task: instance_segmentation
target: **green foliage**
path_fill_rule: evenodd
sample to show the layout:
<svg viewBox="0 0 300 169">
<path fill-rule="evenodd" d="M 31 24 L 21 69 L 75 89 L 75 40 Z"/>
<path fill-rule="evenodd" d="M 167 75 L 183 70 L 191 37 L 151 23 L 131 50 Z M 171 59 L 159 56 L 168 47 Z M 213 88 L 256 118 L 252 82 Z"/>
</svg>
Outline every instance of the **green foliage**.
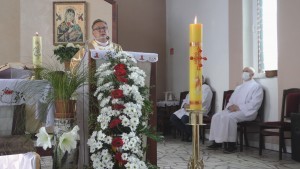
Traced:
<svg viewBox="0 0 300 169">
<path fill-rule="evenodd" d="M 79 68 L 75 68 L 70 72 L 64 72 L 64 71 L 51 68 L 44 68 L 41 74 L 42 78 L 43 79 L 48 81 L 51 86 L 53 90 L 53 92 L 50 96 L 52 100 L 70 100 L 75 91 L 81 86 L 85 83 L 86 79 L 85 73 L 82 72 L 84 71 L 80 71 Z"/>
<path fill-rule="evenodd" d="M 80 45 L 73 46 L 75 45 L 72 43 L 67 43 L 69 44 L 65 44 L 57 46 L 56 46 L 54 50 L 54 54 L 55 54 L 57 58 L 56 59 L 62 63 L 66 61 L 70 61 L 73 56 L 79 51 Z"/>
</svg>

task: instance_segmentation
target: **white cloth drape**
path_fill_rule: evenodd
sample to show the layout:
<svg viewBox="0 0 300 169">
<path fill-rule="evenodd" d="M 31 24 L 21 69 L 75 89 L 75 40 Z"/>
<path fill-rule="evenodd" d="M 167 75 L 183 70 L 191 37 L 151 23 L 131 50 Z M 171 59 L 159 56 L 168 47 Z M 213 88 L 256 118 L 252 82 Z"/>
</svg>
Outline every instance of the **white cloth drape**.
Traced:
<svg viewBox="0 0 300 169">
<path fill-rule="evenodd" d="M 0 168 L 3 169 L 40 169 L 40 157 L 37 153 L 33 152 L 27 152 L 29 153 L 22 154 L 18 154 L 10 155 L 0 156 Z"/>
</svg>

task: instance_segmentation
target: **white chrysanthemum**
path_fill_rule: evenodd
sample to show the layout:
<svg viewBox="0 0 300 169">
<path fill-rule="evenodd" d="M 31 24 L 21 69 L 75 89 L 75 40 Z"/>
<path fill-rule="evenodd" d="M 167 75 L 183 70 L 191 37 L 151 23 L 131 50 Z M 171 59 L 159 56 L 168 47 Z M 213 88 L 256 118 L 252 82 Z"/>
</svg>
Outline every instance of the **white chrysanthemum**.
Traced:
<svg viewBox="0 0 300 169">
<path fill-rule="evenodd" d="M 66 132 L 68 133 L 63 133 L 59 139 L 59 147 L 62 151 L 63 152 L 67 151 L 69 152 L 72 150 L 70 149 L 75 149 L 77 144 L 76 139 L 73 134 L 72 132 Z"/>
<path fill-rule="evenodd" d="M 127 161 L 128 157 L 128 154 L 126 153 L 122 153 L 121 158 L 122 156 L 122 159 Z"/>
<path fill-rule="evenodd" d="M 103 141 L 106 136 L 101 130 L 99 131 L 98 131 L 97 135 L 97 139 Z"/>
<path fill-rule="evenodd" d="M 123 84 L 125 85 L 121 85 L 120 88 L 122 91 L 123 89 L 123 93 L 125 96 L 129 96 L 131 92 L 131 86 L 127 85 L 129 84 Z"/>
<path fill-rule="evenodd" d="M 102 158 L 103 162 L 106 163 L 112 159 L 111 155 L 109 154 L 105 154 L 107 155 L 103 155 Z"/>
<path fill-rule="evenodd" d="M 112 137 L 111 136 L 107 136 L 104 140 L 105 143 L 107 144 L 111 144 L 112 142 Z"/>
<path fill-rule="evenodd" d="M 36 134 L 37 138 L 37 146 L 42 146 L 45 151 L 48 147 L 50 148 L 52 147 L 51 142 L 52 136 L 49 135 L 46 131 L 45 127 L 41 127 L 39 130 L 39 133 Z"/>
<path fill-rule="evenodd" d="M 104 150 L 102 150 L 101 155 L 103 156 L 108 154 L 108 150 L 106 149 Z"/>
<path fill-rule="evenodd" d="M 106 165 L 107 169 L 112 169 L 114 165 L 115 164 L 111 161 L 107 162 Z"/>
<path fill-rule="evenodd" d="M 109 97 L 102 99 L 101 104 L 100 102 L 100 107 L 102 107 L 106 106 L 109 102 L 111 97 L 109 95 Z"/>
<path fill-rule="evenodd" d="M 122 125 L 126 127 L 130 125 L 130 122 L 128 118 L 126 117 L 125 116 L 122 120 Z"/>
<path fill-rule="evenodd" d="M 90 138 L 89 138 L 87 142 L 87 143 L 90 147 L 90 152 L 93 153 L 95 152 L 98 147 L 97 148 L 96 142 L 97 142 L 94 137 Z"/>
</svg>

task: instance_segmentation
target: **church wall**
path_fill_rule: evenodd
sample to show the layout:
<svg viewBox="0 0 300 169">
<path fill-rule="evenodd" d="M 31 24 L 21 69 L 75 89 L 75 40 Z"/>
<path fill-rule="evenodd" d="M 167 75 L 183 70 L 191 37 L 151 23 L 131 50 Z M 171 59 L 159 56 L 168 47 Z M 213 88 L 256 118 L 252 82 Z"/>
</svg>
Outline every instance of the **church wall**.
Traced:
<svg viewBox="0 0 300 169">
<path fill-rule="evenodd" d="M 118 0 L 118 41 L 122 46 L 124 50 L 131 51 L 149 52 L 158 53 L 159 57 L 156 67 L 157 74 L 156 77 L 156 91 L 157 99 L 165 98 L 163 93 L 166 88 L 166 71 L 165 67 L 166 63 L 166 22 L 166 5 L 164 0 L 123 0 Z"/>
<path fill-rule="evenodd" d="M 224 90 L 233 89 L 238 85 L 242 83 L 241 76 L 241 71 L 243 67 L 243 20 L 242 1 L 238 0 L 220 1 L 217 2 L 208 0 L 196 1 L 191 0 L 183 2 L 179 0 L 167 0 L 167 62 L 171 64 L 167 64 L 167 90 L 172 90 L 179 98 L 179 92 L 188 89 L 188 28 L 188 24 L 192 22 L 195 14 L 198 15 L 198 21 L 204 23 L 203 45 L 204 55 L 208 57 L 208 61 L 204 62 L 203 74 L 209 79 L 209 83 L 217 93 L 217 105 L 216 110 L 220 110 L 223 93 Z M 278 78 L 268 78 L 256 79 L 263 87 L 266 92 L 265 115 L 265 120 L 277 120 L 279 115 L 278 108 L 281 103 L 281 98 L 278 98 L 278 95 L 282 95 L 282 88 L 278 87 L 281 82 L 279 74 Z M 276 150 L 278 144 L 278 140 L 271 138 L 266 138 L 267 148 Z M 250 145 L 254 146 L 258 146 L 258 139 L 257 134 L 250 138 Z M 298 83 L 285 80 L 285 86 Z M 174 48 L 174 56 L 168 54 L 170 48 Z M 294 56 L 293 59 L 293 65 L 299 62 Z M 279 65 L 280 71 L 286 67 Z M 296 55 L 296 46 L 292 54 Z M 284 62 L 292 63 L 285 58 Z M 289 48 L 288 45 L 282 45 Z M 283 18 L 289 17 L 285 15 Z M 184 11 L 180 13 L 179 10 Z M 294 33 L 297 27 L 295 27 Z"/>
<path fill-rule="evenodd" d="M 278 106 L 279 110 L 281 110 L 282 90 L 289 88 L 300 88 L 300 80 L 299 75 L 300 69 L 299 62 L 300 64 L 299 49 L 299 45 L 300 33 L 299 29 L 300 25 L 299 19 L 300 11 L 299 12 L 300 5 L 300 1 L 296 0 L 289 0 L 285 1 L 277 1 L 278 5 L 278 38 L 278 95 L 279 93 Z M 290 145 L 290 140 L 285 141 Z M 278 114 L 278 120 L 280 115 Z"/>
<path fill-rule="evenodd" d="M 1 2 L 0 13 L 0 18 L 2 22 L 0 28 L 0 37 L 1 41 L 0 46 L 0 65 L 2 65 L 8 62 L 19 62 L 20 46 L 19 48 L 20 30 L 20 22 L 19 24 L 20 16 L 20 4 L 19 0 L 11 0 L 9 1 L 5 1 Z"/>
<path fill-rule="evenodd" d="M 210 1 L 212 0 L 167 0 L 167 51 L 166 49 L 167 57 L 167 63 L 166 67 L 167 71 L 167 90 L 173 91 L 173 92 L 178 100 L 180 92 L 189 89 L 189 83 L 188 79 L 189 71 L 188 59 L 189 53 L 189 24 L 193 23 L 196 14 L 199 22 L 203 24 L 203 54 L 209 59 L 203 62 L 203 73 L 211 87 L 217 93 L 216 102 L 216 110 L 220 110 L 223 95 L 223 91 L 229 89 L 229 66 L 228 21 L 228 1 L 220 0 Z M 169 49 L 174 47 L 174 55 L 169 55 Z"/>
<path fill-rule="evenodd" d="M 278 43 L 278 80 L 279 78 L 278 84 L 279 98 L 278 105 L 281 109 L 282 90 L 289 88 L 300 88 L 300 80 L 299 75 L 300 69 L 299 62 L 300 64 L 299 49 L 299 45 L 300 33 L 299 29 L 300 25 L 299 19 L 300 11 L 299 12 L 300 5 L 300 1 L 296 0 L 289 0 L 285 1 L 278 1 Z"/>
<path fill-rule="evenodd" d="M 51 66 L 59 64 L 53 56 L 53 48 L 54 50 L 53 41 L 53 1 L 59 2 L 59 0 L 42 0 L 44 1 L 36 0 L 31 0 L 29 1 L 20 1 L 20 12 L 21 10 L 20 27 L 21 32 L 20 39 L 20 59 L 22 63 L 31 64 L 32 62 L 32 36 L 34 36 L 35 32 L 39 32 L 40 36 L 42 36 L 43 65 L 49 65 Z M 111 29 L 112 21 L 111 12 L 112 8 L 111 5 L 101 0 L 87 0 L 87 31 L 88 35 L 87 39 L 90 40 L 92 39 L 91 24 L 95 19 L 100 18 L 107 21 Z M 75 1 L 73 0 L 62 0 L 65 1 Z"/>
</svg>

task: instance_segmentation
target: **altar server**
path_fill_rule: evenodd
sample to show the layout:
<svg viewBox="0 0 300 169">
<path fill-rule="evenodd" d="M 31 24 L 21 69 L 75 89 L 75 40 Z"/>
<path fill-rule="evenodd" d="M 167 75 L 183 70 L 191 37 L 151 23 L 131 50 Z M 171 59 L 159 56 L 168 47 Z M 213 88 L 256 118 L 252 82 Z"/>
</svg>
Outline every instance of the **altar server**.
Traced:
<svg viewBox="0 0 300 169">
<path fill-rule="evenodd" d="M 184 109 L 188 108 L 189 104 L 189 95 L 188 93 L 186 97 L 183 101 L 180 109 L 173 113 L 170 118 L 170 121 L 174 127 L 175 127 L 184 133 L 183 141 L 191 141 L 191 138 L 192 130 L 190 125 L 186 125 L 189 121 L 189 113 Z M 211 108 L 211 102 L 213 94 L 211 89 L 208 85 L 204 83 L 204 78 L 202 75 L 202 100 L 203 116 L 207 116 L 207 115 Z"/>
</svg>

